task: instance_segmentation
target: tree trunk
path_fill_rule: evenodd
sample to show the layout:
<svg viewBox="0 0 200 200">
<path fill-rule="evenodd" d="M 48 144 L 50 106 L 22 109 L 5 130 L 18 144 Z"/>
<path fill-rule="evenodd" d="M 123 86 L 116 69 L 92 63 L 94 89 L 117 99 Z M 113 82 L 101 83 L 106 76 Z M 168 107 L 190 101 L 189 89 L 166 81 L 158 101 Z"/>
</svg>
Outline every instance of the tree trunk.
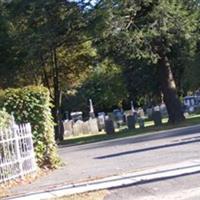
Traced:
<svg viewBox="0 0 200 200">
<path fill-rule="evenodd" d="M 55 125 L 55 139 L 58 140 L 62 141 L 63 139 L 62 123 L 61 108 L 61 93 L 59 79 L 59 70 L 57 60 L 56 49 L 54 49 L 52 50 L 53 64 L 53 73 L 54 93 L 54 108 L 53 112 Z"/>
<path fill-rule="evenodd" d="M 48 76 L 47 72 L 45 68 L 45 63 L 42 67 L 43 71 L 43 82 L 44 86 L 48 88 L 50 95 L 51 99 L 53 99 L 53 95 L 52 94 L 50 85 Z"/>
<path fill-rule="evenodd" d="M 163 94 L 163 99 L 166 105 L 169 117 L 169 123 L 175 124 L 176 123 L 183 121 L 185 118 L 183 114 L 183 112 L 181 108 L 181 103 L 178 97 L 177 93 L 176 86 L 173 75 L 171 69 L 170 63 L 167 56 L 166 55 L 162 55 L 159 57 L 161 57 L 158 64 L 159 64 L 159 68 L 160 82 L 161 90 Z"/>
</svg>

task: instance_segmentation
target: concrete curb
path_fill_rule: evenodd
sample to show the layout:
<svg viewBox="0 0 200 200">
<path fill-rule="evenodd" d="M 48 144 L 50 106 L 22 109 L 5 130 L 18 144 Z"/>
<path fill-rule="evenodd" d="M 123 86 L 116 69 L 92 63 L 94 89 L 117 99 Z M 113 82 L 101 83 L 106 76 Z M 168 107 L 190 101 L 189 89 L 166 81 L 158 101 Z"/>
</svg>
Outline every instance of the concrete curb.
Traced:
<svg viewBox="0 0 200 200">
<path fill-rule="evenodd" d="M 21 196 L 8 199 L 17 200 L 41 200 L 55 198 L 64 196 L 68 196 L 74 194 L 92 191 L 98 190 L 105 189 L 120 187 L 132 185 L 136 185 L 166 179 L 176 177 L 197 173 L 200 173 L 200 160 L 190 160 L 192 161 L 182 162 L 177 164 L 167 165 L 145 170 L 132 173 L 128 173 L 120 176 L 114 176 L 105 178 L 98 180 L 81 183 L 73 184 L 66 185 L 58 188 L 47 191 L 31 193 Z"/>
</svg>

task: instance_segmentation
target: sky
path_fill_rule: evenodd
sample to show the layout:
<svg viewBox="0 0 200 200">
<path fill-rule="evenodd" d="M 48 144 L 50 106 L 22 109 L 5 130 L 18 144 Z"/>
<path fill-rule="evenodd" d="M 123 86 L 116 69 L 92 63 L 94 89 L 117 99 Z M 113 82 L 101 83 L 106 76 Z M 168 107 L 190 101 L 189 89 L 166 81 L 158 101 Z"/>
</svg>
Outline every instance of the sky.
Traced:
<svg viewBox="0 0 200 200">
<path fill-rule="evenodd" d="M 98 0 L 84 0 L 85 4 L 86 3 L 90 2 L 93 6 L 97 3 L 95 2 L 98 2 Z M 68 1 L 75 2 L 79 2 L 81 0 L 70 0 Z"/>
</svg>

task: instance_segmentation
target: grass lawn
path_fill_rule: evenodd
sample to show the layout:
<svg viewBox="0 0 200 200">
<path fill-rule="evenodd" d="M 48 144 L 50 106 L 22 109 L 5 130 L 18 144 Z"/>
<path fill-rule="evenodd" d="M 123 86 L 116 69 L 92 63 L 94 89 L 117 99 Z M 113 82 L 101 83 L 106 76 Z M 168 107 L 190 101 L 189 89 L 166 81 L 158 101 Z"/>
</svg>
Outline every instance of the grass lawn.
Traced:
<svg viewBox="0 0 200 200">
<path fill-rule="evenodd" d="M 140 129 L 138 125 L 136 125 L 136 129 L 132 130 L 128 130 L 128 129 L 124 127 L 113 135 L 108 135 L 103 132 L 97 135 L 87 135 L 70 138 L 66 138 L 65 140 L 61 142 L 61 145 L 69 145 L 84 144 L 89 143 L 106 140 L 117 138 L 121 138 L 141 134 L 158 131 L 171 129 L 181 127 L 186 127 L 192 125 L 200 124 L 200 115 L 189 115 L 184 122 L 175 125 L 171 125 L 167 124 L 167 118 L 162 119 L 163 125 L 159 127 L 155 127 L 153 121 L 146 121 L 145 124 L 145 128 Z"/>
</svg>

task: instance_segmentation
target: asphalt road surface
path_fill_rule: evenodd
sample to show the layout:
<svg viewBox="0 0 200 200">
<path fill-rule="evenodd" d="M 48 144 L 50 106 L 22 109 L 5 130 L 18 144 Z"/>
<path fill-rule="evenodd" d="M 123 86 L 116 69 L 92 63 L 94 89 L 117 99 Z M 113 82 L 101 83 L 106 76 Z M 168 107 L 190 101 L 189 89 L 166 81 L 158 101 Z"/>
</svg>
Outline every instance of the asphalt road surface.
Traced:
<svg viewBox="0 0 200 200">
<path fill-rule="evenodd" d="M 200 153 L 200 126 L 195 126 L 188 128 L 182 128 L 174 130 L 163 131 L 159 133 L 153 133 L 142 136 L 138 136 L 112 140 L 88 144 L 69 147 L 65 146 L 60 147 L 59 152 L 60 155 L 65 164 L 62 168 L 56 170 L 49 175 L 41 178 L 29 185 L 25 185 L 14 188 L 10 191 L 11 194 L 26 193 L 41 190 L 47 190 L 54 187 L 57 185 L 63 185 L 71 183 L 76 183 L 81 181 L 90 180 L 106 177 L 108 176 L 124 174 L 130 172 L 134 172 L 175 163 L 179 163 L 185 161 L 199 159 Z M 135 190 L 142 188 L 141 186 L 135 188 Z M 123 195 L 123 191 L 128 189 L 121 189 Z"/>
<path fill-rule="evenodd" d="M 144 184 L 137 185 L 109 190 L 108 194 L 107 195 L 104 199 L 105 200 L 200 200 L 200 174 L 192 174 L 194 175 L 189 175 L 176 178 L 159 181 L 152 182 Z"/>
</svg>

